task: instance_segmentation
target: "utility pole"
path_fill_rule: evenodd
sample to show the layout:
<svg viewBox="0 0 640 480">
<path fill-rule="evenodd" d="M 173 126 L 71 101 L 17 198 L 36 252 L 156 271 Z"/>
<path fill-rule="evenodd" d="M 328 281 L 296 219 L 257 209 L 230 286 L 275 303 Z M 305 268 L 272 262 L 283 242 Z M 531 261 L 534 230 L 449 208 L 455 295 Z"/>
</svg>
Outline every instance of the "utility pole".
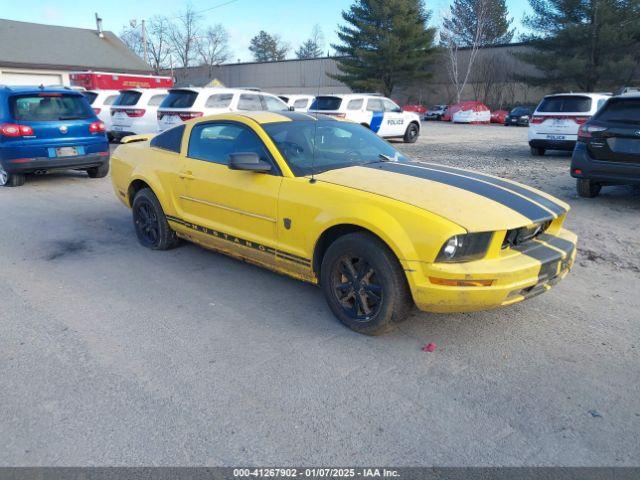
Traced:
<svg viewBox="0 0 640 480">
<path fill-rule="evenodd" d="M 141 22 L 142 36 L 143 52 L 143 56 L 145 63 L 149 64 L 148 60 L 147 47 L 146 34 L 145 23 L 145 19 L 142 19 Z"/>
</svg>

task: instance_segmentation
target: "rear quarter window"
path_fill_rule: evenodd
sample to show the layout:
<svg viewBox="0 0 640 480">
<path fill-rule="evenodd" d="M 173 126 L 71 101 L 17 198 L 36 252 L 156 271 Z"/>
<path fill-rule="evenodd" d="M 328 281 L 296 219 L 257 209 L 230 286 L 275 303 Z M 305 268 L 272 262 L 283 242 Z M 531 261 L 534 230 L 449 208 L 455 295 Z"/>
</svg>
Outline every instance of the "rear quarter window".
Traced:
<svg viewBox="0 0 640 480">
<path fill-rule="evenodd" d="M 293 104 L 294 108 L 306 108 L 308 103 L 308 100 L 306 99 L 297 99 L 299 100 L 295 100 Z"/>
<path fill-rule="evenodd" d="M 556 96 L 544 98 L 538 107 L 538 112 L 547 113 L 587 113 L 591 111 L 592 99 L 586 96 L 573 96 Z"/>
<path fill-rule="evenodd" d="M 94 114 L 84 95 L 48 94 L 43 92 L 42 94 L 24 95 L 10 97 L 10 107 L 13 118 L 17 121 L 51 121 L 81 119 L 91 118 Z"/>
<path fill-rule="evenodd" d="M 156 136 L 151 140 L 150 145 L 153 147 L 177 153 L 180 153 L 182 140 L 185 128 L 184 124 L 170 129 Z"/>
<path fill-rule="evenodd" d="M 311 107 L 311 110 L 324 110 L 331 111 L 340 109 L 342 102 L 342 98 L 338 97 L 328 96 L 321 96 L 316 98 Z"/>
<path fill-rule="evenodd" d="M 353 99 L 348 102 L 347 106 L 347 110 L 359 110 L 362 108 L 364 101 L 363 99 Z"/>
<path fill-rule="evenodd" d="M 87 100 L 90 105 L 93 105 L 94 102 L 98 96 L 98 94 L 94 92 L 84 92 L 83 94 Z"/>
<path fill-rule="evenodd" d="M 166 97 L 166 95 L 162 94 L 160 95 L 155 95 L 150 98 L 148 102 L 148 106 L 159 106 Z"/>
<path fill-rule="evenodd" d="M 233 94 L 214 94 L 210 96 L 207 100 L 205 104 L 205 108 L 228 108 L 231 104 L 233 98 Z"/>
</svg>

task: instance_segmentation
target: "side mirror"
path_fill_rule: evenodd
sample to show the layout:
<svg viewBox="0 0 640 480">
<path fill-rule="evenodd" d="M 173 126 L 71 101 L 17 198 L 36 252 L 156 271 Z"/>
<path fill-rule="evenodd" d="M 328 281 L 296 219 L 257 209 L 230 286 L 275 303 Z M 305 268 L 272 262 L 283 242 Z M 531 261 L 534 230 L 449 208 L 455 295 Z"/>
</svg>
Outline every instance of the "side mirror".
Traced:
<svg viewBox="0 0 640 480">
<path fill-rule="evenodd" d="M 288 109 L 290 111 L 295 111 L 295 107 L 293 106 L 289 106 Z"/>
<path fill-rule="evenodd" d="M 260 159 L 260 157 L 255 152 L 249 152 L 245 153 L 234 153 L 230 154 L 229 159 L 228 168 L 234 170 L 250 171 L 264 173 L 268 172 L 272 170 L 271 164 Z"/>
</svg>

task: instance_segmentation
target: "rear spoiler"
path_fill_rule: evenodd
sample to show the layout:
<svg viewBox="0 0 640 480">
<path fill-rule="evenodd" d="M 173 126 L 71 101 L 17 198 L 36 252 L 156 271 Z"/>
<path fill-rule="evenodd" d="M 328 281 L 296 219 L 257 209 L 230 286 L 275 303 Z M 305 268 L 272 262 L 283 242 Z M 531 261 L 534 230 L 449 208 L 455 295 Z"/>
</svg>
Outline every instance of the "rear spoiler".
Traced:
<svg viewBox="0 0 640 480">
<path fill-rule="evenodd" d="M 139 135 L 132 135 L 123 137 L 120 141 L 120 143 L 124 144 L 138 142 L 147 141 L 152 139 L 156 134 L 143 134 Z"/>
</svg>

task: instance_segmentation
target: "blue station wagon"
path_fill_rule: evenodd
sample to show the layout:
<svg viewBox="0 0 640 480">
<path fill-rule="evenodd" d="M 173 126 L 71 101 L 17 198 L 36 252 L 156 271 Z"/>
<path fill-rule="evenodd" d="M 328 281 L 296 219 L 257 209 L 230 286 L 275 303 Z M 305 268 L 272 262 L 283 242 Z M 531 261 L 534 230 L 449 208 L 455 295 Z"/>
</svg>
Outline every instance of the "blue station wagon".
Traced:
<svg viewBox="0 0 640 480">
<path fill-rule="evenodd" d="M 91 178 L 101 178 L 107 176 L 109 169 L 109 150 L 104 123 L 99 120 L 83 95 L 79 92 L 63 87 L 14 87 L 0 86 L 0 186 L 19 186 L 24 184 L 26 174 L 42 174 L 50 171 L 72 169 L 86 171 Z"/>
</svg>

